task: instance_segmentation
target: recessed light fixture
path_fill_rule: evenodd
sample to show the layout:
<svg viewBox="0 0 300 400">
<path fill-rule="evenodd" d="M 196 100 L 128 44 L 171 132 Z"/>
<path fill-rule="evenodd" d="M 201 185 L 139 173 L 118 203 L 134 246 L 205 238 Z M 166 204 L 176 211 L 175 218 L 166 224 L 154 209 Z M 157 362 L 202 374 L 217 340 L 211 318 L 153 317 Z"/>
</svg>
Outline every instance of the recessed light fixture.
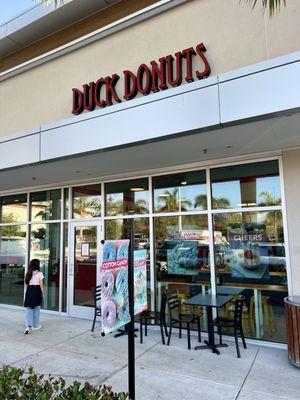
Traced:
<svg viewBox="0 0 300 400">
<path fill-rule="evenodd" d="M 144 191 L 144 188 L 140 187 L 134 187 L 130 188 L 130 192 L 131 191 L 135 192 Z"/>
<path fill-rule="evenodd" d="M 181 185 L 187 185 L 187 181 L 183 181 L 182 180 Z"/>
</svg>

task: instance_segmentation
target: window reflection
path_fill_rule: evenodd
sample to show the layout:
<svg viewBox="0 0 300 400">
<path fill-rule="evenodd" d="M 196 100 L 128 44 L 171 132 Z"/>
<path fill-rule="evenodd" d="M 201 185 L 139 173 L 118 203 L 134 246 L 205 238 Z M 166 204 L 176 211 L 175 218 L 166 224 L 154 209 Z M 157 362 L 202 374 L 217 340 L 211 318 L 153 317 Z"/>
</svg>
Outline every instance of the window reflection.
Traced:
<svg viewBox="0 0 300 400">
<path fill-rule="evenodd" d="M 27 194 L 20 194 L 18 195 L 5 196 L 1 198 L 1 223 L 5 223 L 26 222 L 28 217 L 27 216 Z"/>
<path fill-rule="evenodd" d="M 216 261 L 218 269 L 228 271 L 232 278 L 263 279 L 272 279 L 271 272 L 281 272 L 285 284 L 286 273 L 285 254 L 281 211 L 271 211 L 269 212 L 263 212 L 219 214 L 214 216 L 216 255 Z"/>
<path fill-rule="evenodd" d="M 181 212 L 195 210 L 202 210 L 207 209 L 206 183 L 205 171 L 195 171 L 183 173 L 153 177 L 154 203 L 154 208 L 155 212 Z"/>
<path fill-rule="evenodd" d="M 0 228 L 0 303 L 20 306 L 23 304 L 24 288 L 25 255 L 26 253 L 26 227 L 23 225 L 16 225 L 14 226 L 5 226 Z"/>
<path fill-rule="evenodd" d="M 52 223 L 50 224 L 33 224 L 31 227 L 31 239 L 30 258 L 38 258 L 41 263 L 41 270 L 44 275 L 45 295 L 44 297 L 43 308 L 51 310 L 58 310 L 59 306 L 59 285 L 60 251 L 60 223 Z"/>
<path fill-rule="evenodd" d="M 272 206 L 281 205 L 281 198 L 279 172 L 278 161 L 268 161 L 259 163 L 239 165 L 221 168 L 216 168 L 211 170 L 212 191 L 212 205 L 214 209 L 266 206 Z"/>
<path fill-rule="evenodd" d="M 132 218 L 130 219 L 125 219 L 107 220 L 105 224 L 105 232 L 107 240 L 111 240 L 124 239 L 129 238 L 129 229 L 133 229 L 134 233 L 135 246 L 134 247 L 135 250 L 147 249 L 148 250 L 150 249 L 149 234 L 149 222 L 148 218 Z"/>
<path fill-rule="evenodd" d="M 154 217 L 154 224 L 155 243 L 156 287 L 156 304 L 159 309 L 163 292 L 167 292 L 172 293 L 177 292 L 182 301 L 199 293 L 205 293 L 209 291 L 210 285 L 209 243 L 208 221 L 206 215 L 186 215 L 182 216 Z M 191 311 L 186 306 L 182 306 L 185 311 Z M 202 320 L 202 326 L 205 330 L 205 320 Z"/>
<path fill-rule="evenodd" d="M 106 184 L 106 215 L 111 216 L 131 214 L 147 214 L 149 211 L 149 200 L 148 183 L 148 179 L 136 179 L 136 180 L 113 182 Z"/>
<path fill-rule="evenodd" d="M 35 192 L 30 195 L 31 205 L 31 221 L 57 220 L 61 218 L 61 189 L 56 190 L 51 190 L 40 192 Z"/>
<path fill-rule="evenodd" d="M 157 217 L 154 220 L 155 234 L 155 240 L 157 272 L 161 277 L 174 275 L 183 276 L 188 275 L 197 276 L 200 271 L 209 272 L 209 261 L 208 257 L 209 237 L 207 219 L 207 215 L 187 215 L 189 216 Z"/>
<path fill-rule="evenodd" d="M 278 327 L 284 325 L 284 315 L 283 300 L 287 293 L 287 283 L 285 250 L 281 211 L 271 211 L 267 212 L 251 212 L 218 214 L 214 215 L 214 227 L 215 255 L 218 285 L 235 286 L 243 289 L 241 294 L 244 298 L 245 302 L 244 316 L 247 336 L 262 339 L 281 341 L 285 341 L 285 330 Z M 231 311 L 230 304 L 225 310 L 228 317 Z"/>
<path fill-rule="evenodd" d="M 101 216 L 101 188 L 99 184 L 94 184 L 96 185 L 92 185 L 77 187 L 73 188 L 73 218 L 77 219 L 82 218 L 93 218 Z"/>
</svg>

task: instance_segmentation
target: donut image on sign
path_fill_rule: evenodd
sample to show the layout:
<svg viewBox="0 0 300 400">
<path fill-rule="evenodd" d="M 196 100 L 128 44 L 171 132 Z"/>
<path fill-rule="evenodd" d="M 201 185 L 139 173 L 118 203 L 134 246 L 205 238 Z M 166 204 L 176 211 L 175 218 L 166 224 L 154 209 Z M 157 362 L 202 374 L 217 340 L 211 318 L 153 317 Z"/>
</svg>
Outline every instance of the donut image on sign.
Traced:
<svg viewBox="0 0 300 400">
<path fill-rule="evenodd" d="M 135 277 L 135 287 L 136 295 L 140 295 L 143 294 L 145 287 L 145 281 L 143 272 L 139 272 Z"/>
<path fill-rule="evenodd" d="M 116 289 L 118 293 L 124 294 L 128 292 L 128 273 L 127 269 L 123 268 L 121 268 L 117 274 L 116 281 Z"/>
<path fill-rule="evenodd" d="M 117 316 L 120 321 L 123 325 L 125 325 L 130 317 L 129 311 L 129 307 L 128 298 L 124 296 L 120 293 L 117 293 L 115 297 L 115 299 L 117 307 Z"/>
<path fill-rule="evenodd" d="M 103 262 L 107 262 L 112 261 L 116 259 L 116 249 L 115 244 L 110 241 L 106 241 L 104 244 L 103 251 Z"/>
<path fill-rule="evenodd" d="M 112 328 L 116 321 L 116 306 L 114 302 L 109 300 L 102 302 L 101 312 L 102 314 L 102 324 L 103 328 L 108 328 L 108 329 Z"/>
<path fill-rule="evenodd" d="M 102 334 L 108 334 L 119 329 L 128 323 L 130 319 L 128 293 L 128 250 L 130 241 L 127 239 L 121 240 L 109 240 L 102 242 L 103 246 L 103 257 L 101 265 L 100 283 L 101 285 L 101 302 L 102 324 Z"/>
<path fill-rule="evenodd" d="M 102 296 L 108 298 L 112 296 L 113 294 L 115 281 L 113 273 L 111 271 L 107 271 L 101 274 L 101 292 Z"/>
<path fill-rule="evenodd" d="M 122 243 L 118 249 L 117 254 L 117 259 L 119 260 L 124 259 L 128 259 L 128 247 L 127 243 Z"/>
</svg>

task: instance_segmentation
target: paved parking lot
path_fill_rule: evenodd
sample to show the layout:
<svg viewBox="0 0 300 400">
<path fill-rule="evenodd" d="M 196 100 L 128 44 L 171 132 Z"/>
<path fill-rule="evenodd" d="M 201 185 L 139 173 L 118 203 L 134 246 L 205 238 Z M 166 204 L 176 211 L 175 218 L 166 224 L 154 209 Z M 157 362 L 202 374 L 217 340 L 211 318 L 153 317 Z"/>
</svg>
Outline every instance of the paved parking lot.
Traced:
<svg viewBox="0 0 300 400">
<path fill-rule="evenodd" d="M 136 372 L 137 400 L 152 400 L 156 399 L 173 400 L 203 400 L 277 400 L 300 400 L 300 371 L 288 363 L 286 350 L 249 345 L 247 350 L 241 349 L 242 359 L 236 359 L 234 343 L 228 341 L 229 347 L 221 350 L 221 355 L 217 356 L 206 350 L 202 351 L 187 350 L 185 336 L 180 340 L 176 333 L 172 338 L 171 347 L 161 345 L 158 330 L 151 330 L 143 345 L 136 341 Z M 43 330 L 23 336 L 23 312 L 0 308 L 1 325 L 0 332 L 0 364 L 9 364 L 16 367 L 27 367 L 32 365 L 38 372 L 66 378 L 68 382 L 75 380 L 88 381 L 93 384 L 110 383 L 116 391 L 127 391 L 127 337 L 114 339 L 112 335 L 102 338 L 99 332 L 90 333 L 91 321 L 42 314 Z M 197 344 L 195 336 L 192 343 Z"/>
</svg>

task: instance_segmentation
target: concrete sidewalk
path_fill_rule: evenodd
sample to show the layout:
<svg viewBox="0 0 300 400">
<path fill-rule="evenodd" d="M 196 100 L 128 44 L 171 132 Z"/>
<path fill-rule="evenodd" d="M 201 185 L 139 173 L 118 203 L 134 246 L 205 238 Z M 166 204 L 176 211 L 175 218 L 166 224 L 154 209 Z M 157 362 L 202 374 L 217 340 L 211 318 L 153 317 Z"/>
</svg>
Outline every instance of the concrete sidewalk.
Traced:
<svg viewBox="0 0 300 400">
<path fill-rule="evenodd" d="M 234 343 L 229 342 L 229 348 L 221 349 L 221 355 L 217 356 L 208 351 L 188 351 L 186 337 L 179 339 L 176 331 L 172 339 L 171 346 L 161 346 L 158 330 L 151 330 L 142 345 L 136 339 L 136 372 L 137 400 L 152 400 L 156 399 L 171 400 L 235 400 L 277 400 L 300 400 L 300 370 L 288 364 L 286 351 L 249 345 L 247 350 L 241 349 L 242 358 L 237 360 Z M 43 329 L 26 336 L 23 333 L 23 313 L 17 310 L 0 308 L 0 364 L 9 364 L 16 367 L 27 367 L 31 365 L 39 372 L 56 376 L 63 376 L 69 382 L 75 380 L 88 381 L 93 384 L 109 383 L 115 391 L 127 391 L 127 337 L 114 339 L 112 335 L 102 338 L 98 330 L 94 334 L 90 333 L 91 321 L 42 314 Z M 196 337 L 192 337 L 192 344 L 197 345 Z"/>
</svg>

